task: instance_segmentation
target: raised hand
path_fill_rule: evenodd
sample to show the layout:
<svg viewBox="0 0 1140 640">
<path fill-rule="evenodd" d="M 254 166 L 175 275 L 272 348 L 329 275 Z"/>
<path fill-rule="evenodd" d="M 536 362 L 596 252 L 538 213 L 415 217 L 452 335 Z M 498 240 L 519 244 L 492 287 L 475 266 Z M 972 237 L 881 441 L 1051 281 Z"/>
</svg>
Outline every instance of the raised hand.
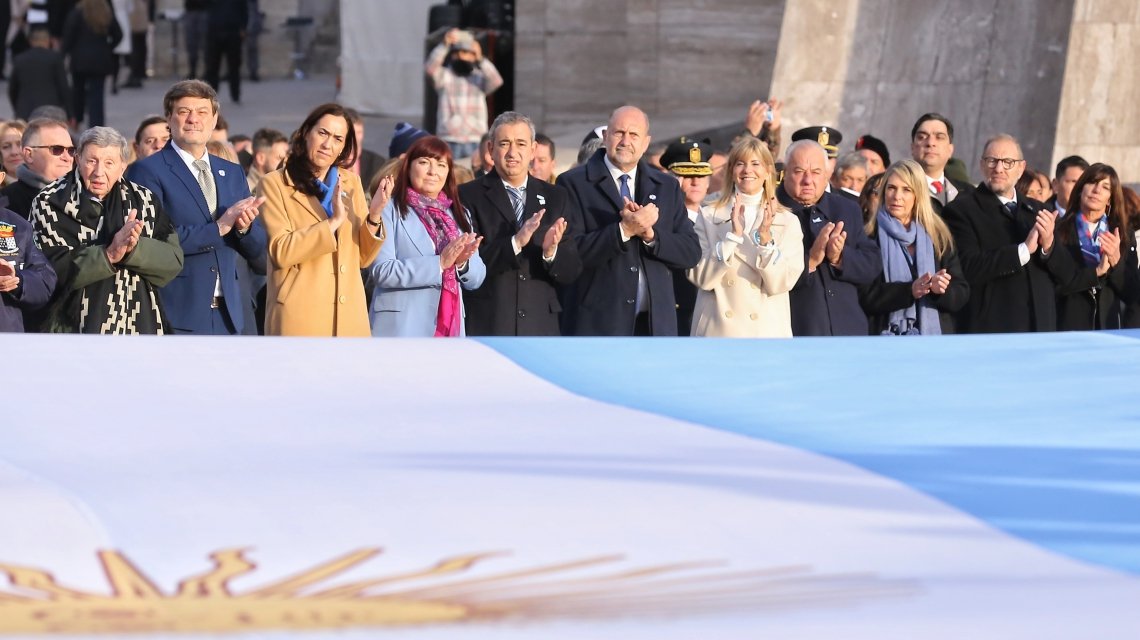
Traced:
<svg viewBox="0 0 1140 640">
<path fill-rule="evenodd" d="M 1042 251 L 1046 253 L 1050 252 L 1053 246 L 1056 217 L 1052 212 L 1042 211 L 1037 212 L 1035 227 L 1038 231 L 1038 243 Z"/>
<path fill-rule="evenodd" d="M 771 201 L 764 211 L 762 220 L 758 230 L 759 239 L 761 245 L 767 245 L 772 239 L 771 229 L 775 215 L 775 209 Z"/>
<path fill-rule="evenodd" d="M 441 268 L 445 270 L 466 261 L 474 252 L 482 238 L 477 236 L 473 233 L 465 233 L 457 236 L 451 240 L 440 254 L 440 258 Z"/>
<path fill-rule="evenodd" d="M 553 259 L 557 248 L 568 226 L 567 221 L 563 218 L 558 218 L 551 226 L 545 234 L 542 245 L 544 258 L 548 260 Z"/>
<path fill-rule="evenodd" d="M 542 218 L 545 213 L 545 209 L 541 209 L 528 218 L 526 220 L 515 235 L 515 239 L 517 244 L 520 249 L 529 244 L 534 234 L 541 225 Z"/>
<path fill-rule="evenodd" d="M 762 127 L 766 120 L 770 107 L 768 103 L 758 100 L 754 100 L 749 106 L 745 119 L 744 127 L 754 136 L 758 136 L 760 134 Z"/>
<path fill-rule="evenodd" d="M 847 233 L 843 229 L 844 224 L 841 220 L 835 227 L 831 234 L 831 238 L 827 244 L 826 251 L 826 258 L 829 263 L 836 267 L 841 267 L 842 261 L 842 254 L 845 244 Z"/>
<path fill-rule="evenodd" d="M 744 227 L 744 205 L 740 205 L 738 206 L 734 204 L 731 210 L 731 217 L 732 233 L 738 237 L 743 236 L 745 232 Z"/>
<path fill-rule="evenodd" d="M 464 246 L 455 260 L 456 266 L 461 269 L 465 267 L 468 261 L 477 251 L 482 241 L 482 236 L 477 236 L 473 233 L 468 235 L 470 239 L 468 243 Z"/>
<path fill-rule="evenodd" d="M 1028 250 L 1031 255 L 1036 252 L 1039 246 L 1039 230 L 1036 224 L 1029 232 L 1024 242 Z"/>
<path fill-rule="evenodd" d="M 265 198 L 250 196 L 233 204 L 218 218 L 217 223 L 220 235 L 225 236 L 235 227 L 241 232 L 245 232 L 252 225 L 253 221 L 260 213 L 260 206 L 265 202 Z"/>
<path fill-rule="evenodd" d="M 348 215 L 348 208 L 344 201 L 346 194 L 342 193 L 340 181 L 333 187 L 332 201 L 333 215 L 329 220 L 330 227 L 334 234 L 347 219 Z"/>
<path fill-rule="evenodd" d="M 136 246 L 142 230 L 142 222 L 136 218 L 137 212 L 132 209 L 128 214 L 123 227 L 114 235 L 110 244 L 103 250 L 109 263 L 113 265 L 121 262 L 130 251 Z"/>
<path fill-rule="evenodd" d="M 383 176 L 379 182 L 369 207 L 369 218 L 375 221 L 381 219 L 382 212 L 390 200 L 394 186 L 395 180 L 393 176 Z"/>
<path fill-rule="evenodd" d="M 1120 261 L 1120 237 L 1119 232 L 1107 231 L 1099 235 L 1098 239 L 1102 256 L 1107 258 L 1109 267 L 1114 267 Z"/>
<path fill-rule="evenodd" d="M 822 264 L 826 256 L 826 251 L 831 239 L 832 233 L 835 228 L 835 224 L 829 222 L 822 227 L 809 250 L 808 257 L 808 271 L 813 272 Z"/>
</svg>

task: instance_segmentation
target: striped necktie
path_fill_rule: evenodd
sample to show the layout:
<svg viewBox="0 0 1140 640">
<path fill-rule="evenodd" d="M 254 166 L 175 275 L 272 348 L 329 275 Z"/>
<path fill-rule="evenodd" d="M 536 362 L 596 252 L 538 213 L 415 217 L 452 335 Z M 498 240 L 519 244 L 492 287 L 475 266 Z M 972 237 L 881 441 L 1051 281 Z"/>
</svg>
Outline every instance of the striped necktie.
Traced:
<svg viewBox="0 0 1140 640">
<path fill-rule="evenodd" d="M 518 187 L 506 186 L 509 194 L 511 202 L 517 222 L 521 225 L 523 222 L 523 218 L 525 202 L 525 197 L 526 187 Z"/>
</svg>

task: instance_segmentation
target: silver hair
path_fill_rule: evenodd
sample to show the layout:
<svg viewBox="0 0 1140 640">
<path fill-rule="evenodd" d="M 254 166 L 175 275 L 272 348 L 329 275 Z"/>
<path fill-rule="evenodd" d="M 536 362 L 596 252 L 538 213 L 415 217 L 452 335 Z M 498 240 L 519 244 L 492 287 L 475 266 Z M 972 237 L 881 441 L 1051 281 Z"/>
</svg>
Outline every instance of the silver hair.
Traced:
<svg viewBox="0 0 1140 640">
<path fill-rule="evenodd" d="M 1006 133 L 999 133 L 986 140 L 982 149 L 982 153 L 985 154 L 991 145 L 1000 141 L 1007 141 L 1013 143 L 1017 149 L 1019 157 L 1024 158 L 1024 154 L 1020 144 L 1014 136 Z"/>
<path fill-rule="evenodd" d="M 113 128 L 101 126 L 97 126 L 88 129 L 81 134 L 76 153 L 76 157 L 81 156 L 88 145 L 105 148 L 117 146 L 120 150 L 121 156 L 124 163 L 130 159 L 130 149 L 128 141 L 123 135 Z"/>
<path fill-rule="evenodd" d="M 792 142 L 785 152 L 785 164 L 790 164 L 791 159 L 796 152 L 803 148 L 813 149 L 823 156 L 826 162 L 827 156 L 827 152 L 824 147 L 814 140 L 805 139 Z"/>
<path fill-rule="evenodd" d="M 523 114 L 513 111 L 507 111 L 496 117 L 492 124 L 489 132 L 491 140 L 494 140 L 498 128 L 502 126 L 524 123 L 528 126 L 530 133 L 530 141 L 533 142 L 536 135 L 536 130 L 534 125 L 530 118 Z"/>
<path fill-rule="evenodd" d="M 849 152 L 839 157 L 836 167 L 837 174 L 845 170 L 857 167 L 863 168 L 865 171 L 869 171 L 867 159 L 857 151 L 853 152 Z"/>
<path fill-rule="evenodd" d="M 604 143 L 603 138 L 592 138 L 581 146 L 577 159 L 577 164 L 580 165 L 585 164 L 597 151 L 603 147 Z"/>
</svg>

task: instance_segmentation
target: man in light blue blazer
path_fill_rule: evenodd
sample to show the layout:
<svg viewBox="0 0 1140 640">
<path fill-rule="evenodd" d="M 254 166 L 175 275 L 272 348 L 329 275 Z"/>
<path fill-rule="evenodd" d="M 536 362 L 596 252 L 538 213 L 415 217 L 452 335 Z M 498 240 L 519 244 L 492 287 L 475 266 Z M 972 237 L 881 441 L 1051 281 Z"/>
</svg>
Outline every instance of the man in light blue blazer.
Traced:
<svg viewBox="0 0 1140 640">
<path fill-rule="evenodd" d="M 388 237 L 369 272 L 369 286 L 375 286 L 370 313 L 371 335 L 379 337 L 432 337 L 435 333 L 438 308 L 441 294 L 442 274 L 441 256 L 437 254 L 432 240 L 417 214 L 409 209 L 401 216 L 394 197 L 383 211 L 384 228 L 388 229 Z M 486 275 L 486 268 L 477 250 L 470 255 L 466 264 L 456 270 L 461 290 L 461 310 L 462 306 L 462 290 L 473 290 L 482 285 Z M 466 335 L 461 322 L 461 335 Z"/>
<path fill-rule="evenodd" d="M 239 165 L 206 153 L 206 145 L 219 117 L 216 92 L 205 82 L 189 80 L 176 83 L 164 96 L 164 109 L 172 138 L 161 151 L 131 165 L 127 173 L 128 179 L 151 190 L 175 225 L 185 256 L 183 272 L 159 291 L 169 322 L 177 333 L 217 335 L 256 334 L 257 330 L 251 293 L 250 272 L 265 275 L 267 239 L 265 228 L 257 218 L 262 200 L 251 197 L 244 175 Z"/>
</svg>

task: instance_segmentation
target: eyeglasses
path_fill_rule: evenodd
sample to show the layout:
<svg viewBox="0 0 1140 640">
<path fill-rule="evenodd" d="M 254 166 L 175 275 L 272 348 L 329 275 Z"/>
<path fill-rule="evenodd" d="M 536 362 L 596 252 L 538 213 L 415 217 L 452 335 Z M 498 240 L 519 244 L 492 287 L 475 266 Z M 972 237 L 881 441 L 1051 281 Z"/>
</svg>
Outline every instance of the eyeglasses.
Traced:
<svg viewBox="0 0 1140 640">
<path fill-rule="evenodd" d="M 52 145 L 31 145 L 27 148 L 38 149 L 48 149 L 51 155 L 56 156 L 61 156 L 66 151 L 70 156 L 74 157 L 76 149 L 74 146 Z"/>
<path fill-rule="evenodd" d="M 1024 162 L 1024 159 L 1003 158 L 983 157 L 982 160 L 984 164 L 987 168 L 993 169 L 1000 163 L 1004 169 L 1008 170 L 1018 163 Z"/>
</svg>

